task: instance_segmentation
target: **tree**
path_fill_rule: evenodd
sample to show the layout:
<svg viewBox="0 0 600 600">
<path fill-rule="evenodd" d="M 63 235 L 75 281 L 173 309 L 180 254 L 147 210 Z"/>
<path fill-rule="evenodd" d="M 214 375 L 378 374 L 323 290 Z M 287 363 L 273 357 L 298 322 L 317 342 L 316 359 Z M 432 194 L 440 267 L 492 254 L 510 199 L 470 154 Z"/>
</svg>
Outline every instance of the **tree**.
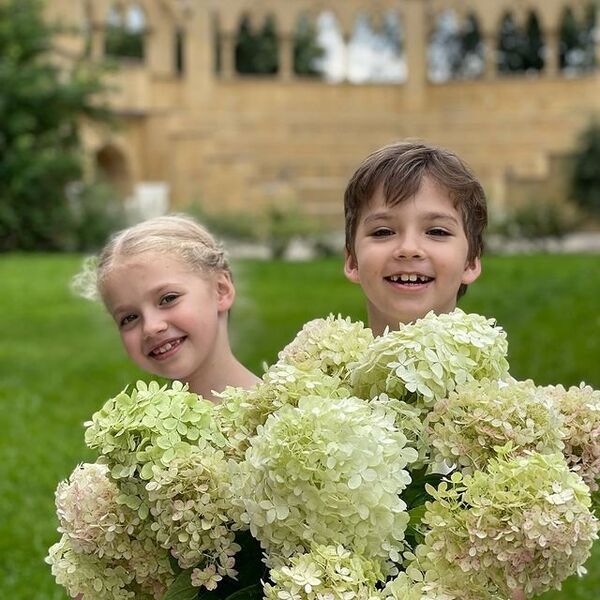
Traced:
<svg viewBox="0 0 600 600">
<path fill-rule="evenodd" d="M 95 102 L 97 95 L 102 89 L 99 76 L 83 63 L 73 63 L 70 69 L 60 68 L 53 62 L 52 45 L 54 29 L 44 22 L 40 0 L 7 0 L 0 3 L 0 251 L 15 250 L 58 250 L 69 246 L 68 234 L 74 217 L 69 207 L 68 184 L 81 178 L 82 170 L 78 128 L 81 118 L 106 119 L 109 113 Z"/>
<path fill-rule="evenodd" d="M 600 170 L 598 166 L 600 162 L 600 123 L 593 123 L 582 135 L 579 149 L 575 156 L 572 180 L 572 190 L 574 198 L 581 207 L 593 215 L 600 216 Z"/>
</svg>

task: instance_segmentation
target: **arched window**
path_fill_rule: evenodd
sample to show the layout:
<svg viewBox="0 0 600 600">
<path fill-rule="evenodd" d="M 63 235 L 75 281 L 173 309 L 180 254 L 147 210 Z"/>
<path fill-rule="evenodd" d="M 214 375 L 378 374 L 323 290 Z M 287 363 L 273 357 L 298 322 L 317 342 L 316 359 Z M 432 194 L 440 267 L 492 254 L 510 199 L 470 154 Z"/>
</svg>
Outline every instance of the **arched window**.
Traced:
<svg viewBox="0 0 600 600">
<path fill-rule="evenodd" d="M 454 11 L 446 11 L 439 16 L 431 36 L 428 52 L 428 75 L 431 80 L 440 82 L 452 79 L 465 78 L 475 78 L 482 75 L 485 67 L 484 56 L 484 50 L 478 22 L 474 15 L 469 15 L 460 27 Z"/>
<path fill-rule="evenodd" d="M 323 56 L 317 60 L 317 67 L 322 73 L 324 78 L 332 82 L 342 81 L 346 78 L 347 70 L 347 50 L 346 45 L 340 24 L 335 14 L 330 11 L 324 11 L 319 14 L 316 21 L 317 37 L 318 43 L 323 49 Z"/>
<path fill-rule="evenodd" d="M 297 22 L 294 33 L 294 73 L 298 75 L 309 76 L 318 76 L 322 75 L 322 60 L 325 54 L 325 50 L 320 43 L 317 31 L 315 25 L 306 15 L 302 15 Z"/>
<path fill-rule="evenodd" d="M 597 22 L 597 12 L 591 4 L 581 22 L 577 20 L 570 9 L 565 10 L 561 23 L 560 34 L 560 68 L 568 73 L 579 73 L 588 71 L 593 69 L 595 65 L 595 43 L 594 39 L 596 27 L 600 26 Z"/>
<path fill-rule="evenodd" d="M 146 18 L 143 10 L 139 5 L 135 4 L 124 9 L 119 5 L 115 4 L 110 9 L 107 15 L 105 34 L 105 52 L 107 56 L 143 61 L 144 57 L 144 45 L 146 30 Z"/>
<path fill-rule="evenodd" d="M 348 46 L 348 72 L 347 76 L 350 81 L 358 83 L 367 83 L 396 82 L 406 80 L 406 65 L 403 50 L 403 38 L 398 17 L 395 12 L 389 11 L 381 15 L 377 23 L 373 23 L 372 16 L 362 12 L 357 18 L 351 40 Z"/>
<path fill-rule="evenodd" d="M 97 172 L 100 178 L 110 183 L 116 189 L 124 195 L 131 192 L 131 179 L 126 159 L 122 152 L 111 143 L 99 149 L 96 153 L 96 164 Z"/>
<path fill-rule="evenodd" d="M 252 31 L 249 19 L 245 17 L 240 24 L 235 51 L 237 72 L 243 74 L 277 74 L 279 62 L 278 58 L 277 35 L 274 19 L 270 16 L 266 19 L 262 28 L 257 32 Z"/>
<path fill-rule="evenodd" d="M 498 52 L 498 70 L 503 74 L 539 71 L 544 67 L 544 45 L 542 33 L 537 16 L 534 12 L 530 12 L 524 29 L 518 27 L 511 14 L 506 14 L 501 24 Z"/>
</svg>

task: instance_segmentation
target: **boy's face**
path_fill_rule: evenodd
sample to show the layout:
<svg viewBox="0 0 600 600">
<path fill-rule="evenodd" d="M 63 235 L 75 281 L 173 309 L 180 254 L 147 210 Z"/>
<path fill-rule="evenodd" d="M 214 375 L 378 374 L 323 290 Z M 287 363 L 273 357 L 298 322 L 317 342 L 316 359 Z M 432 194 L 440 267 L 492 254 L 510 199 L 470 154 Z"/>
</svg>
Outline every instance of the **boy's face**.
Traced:
<svg viewBox="0 0 600 600">
<path fill-rule="evenodd" d="M 394 206 L 386 205 L 382 189 L 378 190 L 359 217 L 354 246 L 354 256 L 346 253 L 344 272 L 349 280 L 360 284 L 367 298 L 369 324 L 376 335 L 381 334 L 386 326 L 396 330 L 399 324 L 412 322 L 433 310 L 437 314 L 449 312 L 455 308 L 460 285 L 473 283 L 482 272 L 479 257 L 470 264 L 467 259 L 468 243 L 460 213 L 454 205 L 447 191 L 425 176 L 417 195 Z"/>
</svg>

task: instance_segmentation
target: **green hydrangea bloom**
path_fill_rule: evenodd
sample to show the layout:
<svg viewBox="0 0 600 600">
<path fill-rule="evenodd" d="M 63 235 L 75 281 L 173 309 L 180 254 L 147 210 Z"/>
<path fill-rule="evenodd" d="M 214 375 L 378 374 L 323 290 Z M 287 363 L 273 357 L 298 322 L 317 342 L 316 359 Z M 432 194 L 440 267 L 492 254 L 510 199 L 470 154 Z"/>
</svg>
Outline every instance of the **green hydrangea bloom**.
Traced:
<svg viewBox="0 0 600 600">
<path fill-rule="evenodd" d="M 477 314 L 467 314 L 456 308 L 452 313 L 436 315 L 432 312 L 413 323 L 402 325 L 398 331 L 390 331 L 375 339 L 362 358 L 349 366 L 354 393 L 360 397 L 370 398 L 382 393 L 415 404 L 419 407 L 429 409 L 438 400 L 444 398 L 459 385 L 473 380 L 488 379 L 503 379 L 508 373 L 506 334 L 494 321 Z"/>
<path fill-rule="evenodd" d="M 264 590 L 266 600 L 350 600 L 354 599 L 365 600 L 383 600 L 380 594 L 376 589 L 375 584 L 382 579 L 382 574 L 376 562 L 352 553 L 341 546 L 331 546 L 315 545 L 310 552 L 290 557 L 287 565 L 271 570 L 270 575 L 273 585 L 265 583 Z"/>
<path fill-rule="evenodd" d="M 86 424 L 85 441 L 90 448 L 98 450 L 110 467 L 111 476 L 116 479 L 126 479 L 134 477 L 147 481 L 152 479 L 154 465 L 159 469 L 166 468 L 173 459 L 188 454 L 192 448 L 210 446 L 222 447 L 227 444 L 214 416 L 212 403 L 188 391 L 187 386 L 177 381 L 172 382 L 171 386 L 160 387 L 157 382 L 146 383 L 139 381 L 129 395 L 126 390 L 107 402 Z"/>
<path fill-rule="evenodd" d="M 471 473 L 475 470 L 484 470 L 490 459 L 498 455 L 499 447 L 508 447 L 514 454 L 532 451 L 549 454 L 562 451 L 563 420 L 555 407 L 531 380 L 506 383 L 484 379 L 459 386 L 446 398 L 438 401 L 426 418 L 426 422 L 434 463 L 446 462 L 457 464 L 463 473 Z"/>
<path fill-rule="evenodd" d="M 296 366 L 302 370 L 307 371 L 317 370 L 331 376 L 340 377 L 343 381 L 347 375 L 347 365 L 358 360 L 373 341 L 372 331 L 364 326 L 362 322 L 354 322 L 348 317 L 344 319 L 340 316 L 329 315 L 326 319 L 315 319 L 306 323 L 293 341 L 284 348 L 278 355 L 280 363 Z"/>
<path fill-rule="evenodd" d="M 423 544 L 415 550 L 415 562 L 407 567 L 407 573 L 419 572 L 427 574 L 429 580 L 444 583 L 461 580 L 464 589 L 483 589 L 492 596 L 510 597 L 513 589 L 520 588 L 530 597 L 559 586 L 569 575 L 584 572 L 583 565 L 589 556 L 593 542 L 598 536 L 598 521 L 590 511 L 590 492 L 579 476 L 569 470 L 562 455 L 533 453 L 525 457 L 491 459 L 486 472 L 478 472 L 464 477 L 458 472 L 452 474 L 450 485 L 442 481 L 437 490 L 430 487 L 429 492 L 436 500 L 428 503 L 423 522 L 429 528 Z"/>
<path fill-rule="evenodd" d="M 311 544 L 342 545 L 356 553 L 383 561 L 399 561 L 408 519 L 405 503 L 400 499 L 400 494 L 410 481 L 406 466 L 417 458 L 416 450 L 406 447 L 406 436 L 394 426 L 394 415 L 383 411 L 374 411 L 366 401 L 356 398 L 324 398 L 320 396 L 307 396 L 300 399 L 297 407 L 286 405 L 268 417 L 264 426 L 260 426 L 233 478 L 234 488 L 246 511 L 242 518 L 249 523 L 251 531 L 268 553 L 271 561 L 307 551 Z"/>
</svg>

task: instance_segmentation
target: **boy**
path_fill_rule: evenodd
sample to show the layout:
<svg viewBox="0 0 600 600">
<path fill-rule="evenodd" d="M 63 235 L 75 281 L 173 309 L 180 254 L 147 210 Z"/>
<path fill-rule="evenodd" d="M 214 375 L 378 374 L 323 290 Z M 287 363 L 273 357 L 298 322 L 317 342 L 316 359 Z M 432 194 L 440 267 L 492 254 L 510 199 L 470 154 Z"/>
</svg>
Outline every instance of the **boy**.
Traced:
<svg viewBox="0 0 600 600">
<path fill-rule="evenodd" d="M 483 232 L 487 224 L 487 210 L 484 190 L 467 165 L 451 151 L 417 142 L 402 142 L 386 146 L 368 156 L 350 179 L 344 195 L 346 239 L 344 271 L 350 281 L 360 284 L 366 296 L 369 325 L 375 335 L 380 335 L 386 327 L 398 330 L 399 324 L 412 322 L 432 310 L 439 313 L 452 311 L 468 285 L 474 282 L 481 273 L 481 256 L 483 249 Z M 526 595 L 520 590 L 514 590 L 511 600 L 524 600 Z"/>
<path fill-rule="evenodd" d="M 402 142 L 386 146 L 368 156 L 351 178 L 345 192 L 345 210 L 346 242 L 344 272 L 349 281 L 360 284 L 367 299 L 368 322 L 375 335 L 381 334 L 386 327 L 397 329 L 400 323 L 408 323 L 422 317 L 430 311 L 441 313 L 452 311 L 468 285 L 474 282 L 481 272 L 480 258 L 483 248 L 483 231 L 488 223 L 484 189 L 463 161 L 450 151 L 418 142 Z"/>
</svg>

